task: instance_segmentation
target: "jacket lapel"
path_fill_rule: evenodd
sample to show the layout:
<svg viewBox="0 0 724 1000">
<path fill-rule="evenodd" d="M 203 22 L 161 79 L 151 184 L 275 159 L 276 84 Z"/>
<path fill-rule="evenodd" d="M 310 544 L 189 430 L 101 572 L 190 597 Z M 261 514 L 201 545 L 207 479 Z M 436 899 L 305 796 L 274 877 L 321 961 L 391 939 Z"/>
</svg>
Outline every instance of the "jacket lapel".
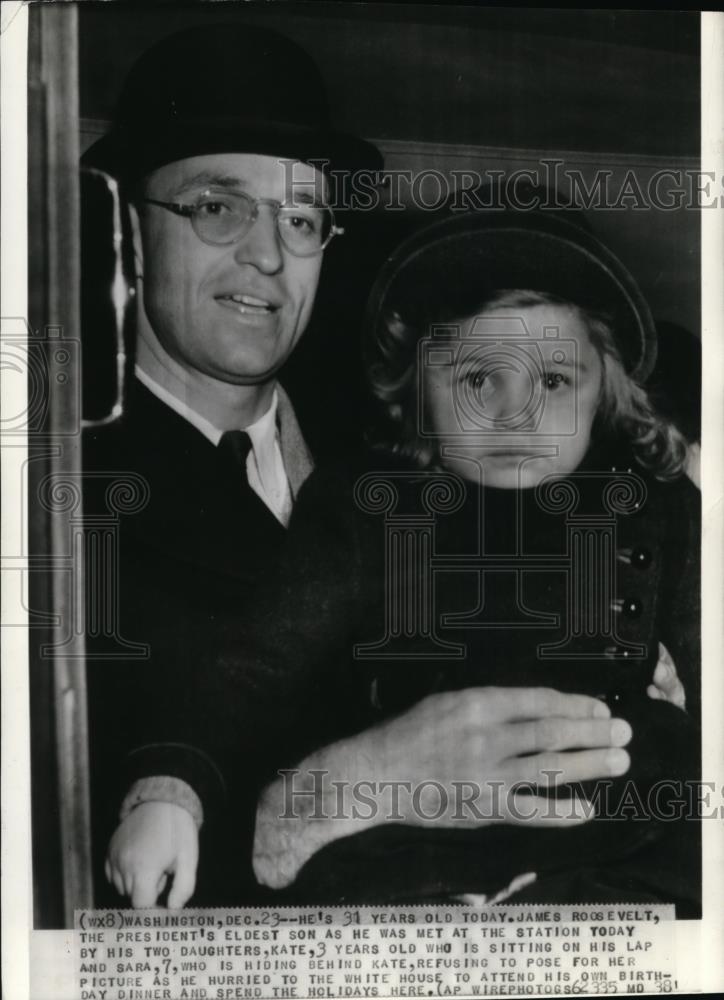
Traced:
<svg viewBox="0 0 724 1000">
<path fill-rule="evenodd" d="M 282 457 L 293 500 L 297 498 L 299 491 L 313 469 L 313 460 L 299 427 L 291 401 L 282 386 L 278 383 L 277 388 L 278 400 L 277 419 Z"/>
</svg>

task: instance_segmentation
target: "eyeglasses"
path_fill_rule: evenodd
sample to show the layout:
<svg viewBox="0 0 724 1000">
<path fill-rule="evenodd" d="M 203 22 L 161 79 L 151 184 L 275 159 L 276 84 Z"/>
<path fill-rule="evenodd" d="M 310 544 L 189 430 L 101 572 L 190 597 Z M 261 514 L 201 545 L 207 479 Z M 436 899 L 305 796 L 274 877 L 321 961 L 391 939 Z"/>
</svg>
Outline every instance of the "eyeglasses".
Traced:
<svg viewBox="0 0 724 1000">
<path fill-rule="evenodd" d="M 336 226 L 332 209 L 325 205 L 281 203 L 272 199 L 255 199 L 241 192 L 219 192 L 205 191 L 191 204 L 168 202 L 145 198 L 141 201 L 165 209 L 190 220 L 195 233 L 202 242 L 214 246 L 232 245 L 242 240 L 257 220 L 261 204 L 269 206 L 273 213 L 279 238 L 282 244 L 293 256 L 306 257 L 321 253 L 335 235 L 343 235 L 344 229 Z"/>
</svg>

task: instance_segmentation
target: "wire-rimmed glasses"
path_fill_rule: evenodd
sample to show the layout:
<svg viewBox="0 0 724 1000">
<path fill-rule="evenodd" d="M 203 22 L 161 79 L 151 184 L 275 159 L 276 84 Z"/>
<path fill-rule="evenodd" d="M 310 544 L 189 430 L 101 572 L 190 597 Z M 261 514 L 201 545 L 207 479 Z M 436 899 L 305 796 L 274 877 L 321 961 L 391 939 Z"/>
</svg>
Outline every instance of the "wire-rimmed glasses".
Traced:
<svg viewBox="0 0 724 1000">
<path fill-rule="evenodd" d="M 237 243 L 248 233 L 258 217 L 260 205 L 269 206 L 275 218 L 277 233 L 282 244 L 292 255 L 300 257 L 312 256 L 323 251 L 335 235 L 343 235 L 344 229 L 336 226 L 333 211 L 329 206 L 310 202 L 280 202 L 273 199 L 256 199 L 242 192 L 227 192 L 205 191 L 189 204 L 163 201 L 147 198 L 141 199 L 145 203 L 158 206 L 190 220 L 195 233 L 201 241 L 209 245 L 222 246 Z"/>
</svg>

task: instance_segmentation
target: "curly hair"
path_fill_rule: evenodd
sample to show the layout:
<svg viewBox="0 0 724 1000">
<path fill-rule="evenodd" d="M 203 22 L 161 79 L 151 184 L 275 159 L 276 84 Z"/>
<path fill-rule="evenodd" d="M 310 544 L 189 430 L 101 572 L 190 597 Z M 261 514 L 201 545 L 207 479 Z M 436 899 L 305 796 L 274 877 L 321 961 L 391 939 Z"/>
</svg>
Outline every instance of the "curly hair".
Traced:
<svg viewBox="0 0 724 1000">
<path fill-rule="evenodd" d="M 552 295 L 523 289 L 498 290 L 469 311 L 469 316 L 494 309 L 553 305 L 568 308 L 579 316 L 601 361 L 602 375 L 598 408 L 592 431 L 592 441 L 609 436 L 627 441 L 638 463 L 662 481 L 677 478 L 684 470 L 687 446 L 683 435 L 654 408 L 644 387 L 636 383 L 626 372 L 611 321 L 608 317 Z M 436 441 L 422 438 L 418 432 L 419 382 L 417 367 L 418 343 L 432 324 L 461 317 L 442 304 L 428 320 L 428 324 L 406 322 L 398 312 L 392 311 L 380 317 L 376 325 L 368 329 L 366 340 L 366 364 L 368 380 L 377 404 L 377 418 L 367 436 L 372 447 L 401 457 L 419 468 L 438 467 L 441 463 Z"/>
</svg>

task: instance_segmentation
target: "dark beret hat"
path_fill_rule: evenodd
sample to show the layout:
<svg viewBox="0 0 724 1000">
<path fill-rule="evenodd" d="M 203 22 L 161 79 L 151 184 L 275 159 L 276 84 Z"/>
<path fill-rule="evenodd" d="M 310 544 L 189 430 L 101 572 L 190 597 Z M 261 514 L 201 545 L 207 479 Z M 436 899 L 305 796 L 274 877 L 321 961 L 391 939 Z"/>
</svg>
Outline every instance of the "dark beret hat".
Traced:
<svg viewBox="0 0 724 1000">
<path fill-rule="evenodd" d="M 416 231 L 395 250 L 385 263 L 368 301 L 368 328 L 373 330 L 381 318 L 393 310 L 414 325 L 468 317 L 497 291 L 519 289 L 548 294 L 609 317 L 626 370 L 640 383 L 646 380 L 656 360 L 656 329 L 647 303 L 629 270 L 591 231 L 583 215 L 577 210 L 540 207 L 558 203 L 554 192 L 540 190 L 535 208 L 523 210 L 503 203 L 495 208 L 453 211 L 447 206 L 435 220 Z M 442 315 L 443 309 L 459 311 L 454 315 Z"/>
</svg>

